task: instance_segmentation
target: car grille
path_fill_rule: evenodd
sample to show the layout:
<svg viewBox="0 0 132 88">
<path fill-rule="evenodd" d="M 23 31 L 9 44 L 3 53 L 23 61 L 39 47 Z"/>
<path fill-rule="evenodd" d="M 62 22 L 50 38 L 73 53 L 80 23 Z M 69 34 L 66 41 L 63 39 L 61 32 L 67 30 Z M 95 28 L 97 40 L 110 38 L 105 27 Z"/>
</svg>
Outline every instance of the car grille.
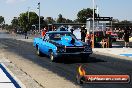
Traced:
<svg viewBox="0 0 132 88">
<path fill-rule="evenodd" d="M 83 52 L 84 50 L 84 48 L 82 47 L 66 47 L 66 53 L 72 53 L 79 52 Z"/>
</svg>

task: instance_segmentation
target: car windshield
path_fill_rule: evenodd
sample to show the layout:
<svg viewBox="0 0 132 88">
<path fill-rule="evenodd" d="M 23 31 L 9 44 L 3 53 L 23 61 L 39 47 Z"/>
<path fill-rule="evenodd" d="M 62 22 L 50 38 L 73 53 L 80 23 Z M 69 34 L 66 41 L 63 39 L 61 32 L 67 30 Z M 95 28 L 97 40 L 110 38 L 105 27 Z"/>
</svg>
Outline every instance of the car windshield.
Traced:
<svg viewBox="0 0 132 88">
<path fill-rule="evenodd" d="M 57 41 L 62 40 L 60 39 L 64 36 L 71 36 L 73 39 L 77 40 L 77 38 L 75 37 L 76 36 L 71 33 L 50 33 L 49 36 L 49 40 L 52 40 Z"/>
</svg>

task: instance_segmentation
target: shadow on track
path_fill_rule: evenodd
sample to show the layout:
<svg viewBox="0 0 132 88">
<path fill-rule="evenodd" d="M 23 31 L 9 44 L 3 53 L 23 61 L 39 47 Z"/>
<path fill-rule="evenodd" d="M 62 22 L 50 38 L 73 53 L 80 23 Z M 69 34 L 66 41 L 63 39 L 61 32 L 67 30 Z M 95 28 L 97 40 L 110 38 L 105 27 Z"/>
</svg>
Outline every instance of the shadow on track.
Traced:
<svg viewBox="0 0 132 88">
<path fill-rule="evenodd" d="M 82 61 L 80 57 L 73 57 L 75 58 L 71 57 L 63 57 L 59 58 L 59 60 L 55 63 L 60 63 L 69 64 L 82 63 L 82 64 L 85 63 L 94 63 L 103 62 L 107 62 L 105 61 L 100 59 L 94 58 L 96 57 L 89 56 L 86 61 Z"/>
</svg>

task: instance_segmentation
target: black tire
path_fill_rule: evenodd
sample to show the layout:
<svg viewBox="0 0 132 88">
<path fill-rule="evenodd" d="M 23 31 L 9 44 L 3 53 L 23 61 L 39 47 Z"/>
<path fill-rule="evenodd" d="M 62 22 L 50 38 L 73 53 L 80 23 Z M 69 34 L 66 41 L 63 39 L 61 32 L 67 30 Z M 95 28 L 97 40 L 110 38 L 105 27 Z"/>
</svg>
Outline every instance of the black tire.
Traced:
<svg viewBox="0 0 132 88">
<path fill-rule="evenodd" d="M 50 51 L 50 55 L 49 56 L 51 61 L 54 62 L 56 61 L 56 57 L 55 59 L 54 55 L 52 51 Z"/>
<path fill-rule="evenodd" d="M 84 77 L 79 77 L 81 76 L 77 75 L 76 80 L 79 85 L 80 85 L 84 84 Z"/>
</svg>

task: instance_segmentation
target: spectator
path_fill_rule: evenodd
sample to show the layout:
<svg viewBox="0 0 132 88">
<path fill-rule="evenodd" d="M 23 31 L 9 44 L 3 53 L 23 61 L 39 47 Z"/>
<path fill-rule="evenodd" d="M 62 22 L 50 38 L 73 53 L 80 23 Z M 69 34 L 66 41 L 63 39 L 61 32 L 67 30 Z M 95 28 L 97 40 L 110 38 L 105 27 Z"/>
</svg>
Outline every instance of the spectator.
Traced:
<svg viewBox="0 0 132 88">
<path fill-rule="evenodd" d="M 72 28 L 70 29 L 71 33 L 73 33 L 74 29 Z"/>
<path fill-rule="evenodd" d="M 60 31 L 66 31 L 65 27 L 63 26 L 61 26 L 60 29 Z"/>
<path fill-rule="evenodd" d="M 129 45 L 129 38 L 130 32 L 129 31 L 129 27 L 126 27 L 124 31 L 124 35 L 125 47 L 128 47 Z"/>
<path fill-rule="evenodd" d="M 42 28 L 41 34 L 43 40 L 45 35 L 46 34 L 47 30 L 46 28 L 45 28 L 43 30 Z"/>
<path fill-rule="evenodd" d="M 119 41 L 122 37 L 121 30 L 119 30 L 118 35 Z"/>
<path fill-rule="evenodd" d="M 85 42 L 85 39 L 87 31 L 85 28 L 84 24 L 81 28 L 81 32 L 80 30 L 81 34 L 81 41 Z"/>
<path fill-rule="evenodd" d="M 27 33 L 26 29 L 24 32 L 25 38 L 26 39 L 28 39 Z"/>
<path fill-rule="evenodd" d="M 57 30 L 55 26 L 53 27 L 53 31 L 56 31 Z"/>
</svg>

